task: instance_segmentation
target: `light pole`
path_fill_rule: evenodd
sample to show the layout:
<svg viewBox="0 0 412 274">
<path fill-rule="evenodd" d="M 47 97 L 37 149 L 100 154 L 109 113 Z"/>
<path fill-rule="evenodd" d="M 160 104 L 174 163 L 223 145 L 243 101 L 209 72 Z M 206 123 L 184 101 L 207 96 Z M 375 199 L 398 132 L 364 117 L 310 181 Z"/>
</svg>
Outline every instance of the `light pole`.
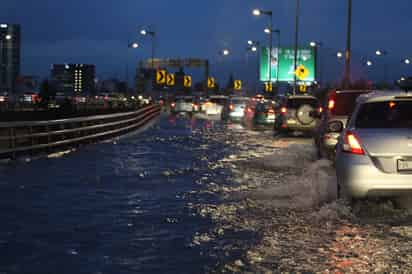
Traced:
<svg viewBox="0 0 412 274">
<path fill-rule="evenodd" d="M 3 76 L 3 67 L 5 66 L 4 61 L 4 41 L 9 41 L 13 38 L 12 35 L 8 34 L 2 34 L 4 35 L 0 35 L 0 72 Z M 0 78 L 0 86 L 2 90 L 0 91 L 3 92 L 4 90 L 4 80 L 2 75 Z"/>
<path fill-rule="evenodd" d="M 296 6 L 295 25 L 295 36 L 294 55 L 294 72 L 297 70 L 298 48 L 299 21 L 300 9 L 300 0 L 296 0 Z M 297 89 L 297 77 L 295 73 L 294 74 L 294 86 L 293 93 L 295 96 Z"/>
<path fill-rule="evenodd" d="M 323 45 L 323 43 L 318 41 L 311 41 L 310 44 L 311 47 L 315 49 L 315 58 L 317 58 L 319 62 L 320 66 L 319 67 L 319 85 L 322 85 L 323 81 L 323 60 L 320 55 L 319 52 L 321 51 L 319 50 Z M 318 66 L 315 67 L 316 71 Z M 339 56 L 338 57 L 339 59 Z"/>
<path fill-rule="evenodd" d="M 152 73 L 154 70 L 154 65 L 155 47 L 155 39 L 156 33 L 154 31 L 145 29 L 142 29 L 140 32 L 141 35 L 145 36 L 149 35 L 151 38 L 152 47 L 151 50 L 151 65 Z"/>
<path fill-rule="evenodd" d="M 128 89 L 129 81 L 129 50 L 132 49 L 136 49 L 140 47 L 140 45 L 136 42 L 132 42 L 128 41 L 128 46 L 126 62 L 126 86 Z"/>
<path fill-rule="evenodd" d="M 375 52 L 376 56 L 381 57 L 383 57 L 387 55 L 388 54 L 387 51 L 379 49 L 378 48 Z M 387 70 L 388 65 L 386 59 L 384 62 L 384 80 L 386 83 L 387 79 Z"/>
<path fill-rule="evenodd" d="M 270 30 L 268 34 L 269 34 L 269 81 L 272 82 L 271 68 L 272 62 L 272 47 L 273 49 L 272 40 L 272 31 L 271 31 L 273 28 L 273 15 L 272 11 L 267 11 L 258 9 L 254 9 L 256 10 L 253 10 L 253 15 L 257 16 L 261 16 L 263 14 L 268 16 L 269 18 L 269 30 Z"/>
<path fill-rule="evenodd" d="M 351 59 L 351 40 L 352 20 L 352 0 L 348 0 L 348 15 L 347 20 L 348 18 L 347 25 L 347 44 L 345 54 L 345 66 L 344 81 L 344 86 L 345 88 L 349 88 L 351 81 L 350 73 Z"/>
<path fill-rule="evenodd" d="M 260 79 L 260 68 L 259 64 L 260 56 L 260 43 L 259 41 L 255 41 L 249 40 L 248 43 L 248 50 L 255 53 L 256 51 L 257 55 L 257 72 L 256 76 L 257 76 L 256 89 L 257 91 L 259 83 Z"/>
</svg>

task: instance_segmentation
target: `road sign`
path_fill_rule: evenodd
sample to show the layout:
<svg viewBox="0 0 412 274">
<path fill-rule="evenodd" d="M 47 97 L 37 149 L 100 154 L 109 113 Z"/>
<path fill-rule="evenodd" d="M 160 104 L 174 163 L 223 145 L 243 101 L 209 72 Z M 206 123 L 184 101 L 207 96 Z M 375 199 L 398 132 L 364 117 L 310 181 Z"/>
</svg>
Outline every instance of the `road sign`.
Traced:
<svg viewBox="0 0 412 274">
<path fill-rule="evenodd" d="M 265 91 L 268 92 L 272 92 L 273 88 L 272 82 L 265 82 Z"/>
<path fill-rule="evenodd" d="M 299 86 L 299 91 L 302 93 L 306 93 L 307 91 L 307 86 L 304 84 Z"/>
<path fill-rule="evenodd" d="M 167 74 L 165 70 L 158 70 L 156 73 L 156 83 L 159 84 L 165 84 L 166 82 L 166 74 Z"/>
<path fill-rule="evenodd" d="M 213 77 L 209 77 L 208 79 L 207 86 L 208 84 L 208 88 L 214 88 L 215 86 L 215 79 Z"/>
<path fill-rule="evenodd" d="M 301 80 L 305 80 L 308 76 L 309 75 L 309 71 L 304 65 L 300 65 L 300 67 L 299 65 L 295 72 L 297 78 Z"/>
<path fill-rule="evenodd" d="M 270 63 L 269 52 L 269 47 L 261 47 L 260 68 L 260 81 L 265 82 L 274 81 L 287 82 L 293 82 L 295 77 L 294 52 L 294 48 L 280 48 L 280 51 L 276 48 L 272 48 L 272 58 Z M 305 82 L 311 82 L 315 81 L 316 56 L 316 52 L 315 48 L 306 47 L 308 48 L 299 48 L 298 51 L 297 67 L 300 65 L 304 65 L 309 72 L 308 76 L 305 78 Z"/>
<path fill-rule="evenodd" d="M 175 75 L 173 74 L 167 74 L 167 79 L 166 84 L 169 86 L 174 86 L 175 84 Z"/>
<path fill-rule="evenodd" d="M 242 88 L 242 81 L 240 80 L 235 80 L 234 83 L 234 89 L 237 90 L 241 90 Z"/>
<path fill-rule="evenodd" d="M 192 77 L 188 75 L 185 75 L 184 78 L 184 87 L 190 88 L 192 85 Z"/>
</svg>

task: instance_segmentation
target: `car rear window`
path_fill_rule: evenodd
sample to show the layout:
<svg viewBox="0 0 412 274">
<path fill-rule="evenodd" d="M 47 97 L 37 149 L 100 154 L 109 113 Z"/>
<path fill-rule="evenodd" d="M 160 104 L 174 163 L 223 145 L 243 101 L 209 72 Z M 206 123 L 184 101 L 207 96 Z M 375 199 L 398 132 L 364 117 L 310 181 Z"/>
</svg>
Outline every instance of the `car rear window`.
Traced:
<svg viewBox="0 0 412 274">
<path fill-rule="evenodd" d="M 271 109 L 273 110 L 274 106 L 270 103 L 258 103 L 256 107 L 256 111 L 263 112 L 265 112 Z"/>
<path fill-rule="evenodd" d="M 313 108 L 317 108 L 319 105 L 319 103 L 317 99 L 313 98 L 294 98 L 292 99 L 288 99 L 287 102 L 287 108 L 297 109 L 298 108 L 303 105 L 309 105 L 313 107 Z"/>
<path fill-rule="evenodd" d="M 233 104 L 239 105 L 242 104 L 246 104 L 248 100 L 246 99 L 232 99 L 231 102 Z"/>
<path fill-rule="evenodd" d="M 210 102 L 217 104 L 224 105 L 226 103 L 227 99 L 223 98 L 212 98 L 211 97 Z"/>
<path fill-rule="evenodd" d="M 412 101 L 387 101 L 381 102 L 366 103 L 362 105 L 360 110 L 356 118 L 355 124 L 357 128 L 412 128 Z"/>
<path fill-rule="evenodd" d="M 356 100 L 360 95 L 365 93 L 340 93 L 336 94 L 329 99 L 331 99 L 335 101 L 334 107 L 330 110 L 332 115 L 348 116 L 352 113 L 356 104 Z"/>
</svg>

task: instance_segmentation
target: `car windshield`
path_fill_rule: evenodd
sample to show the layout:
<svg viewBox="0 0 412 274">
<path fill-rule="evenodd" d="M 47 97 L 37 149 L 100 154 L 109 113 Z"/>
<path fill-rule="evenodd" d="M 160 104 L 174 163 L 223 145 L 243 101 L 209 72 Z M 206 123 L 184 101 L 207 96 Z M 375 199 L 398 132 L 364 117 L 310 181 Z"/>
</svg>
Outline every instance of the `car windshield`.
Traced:
<svg viewBox="0 0 412 274">
<path fill-rule="evenodd" d="M 303 105 L 309 105 L 315 108 L 317 108 L 319 105 L 318 100 L 314 98 L 291 98 L 287 100 L 287 108 L 296 109 Z"/>
<path fill-rule="evenodd" d="M 362 105 L 360 110 L 356 118 L 356 127 L 359 128 L 412 128 L 412 101 L 387 101 L 381 102 L 366 103 Z"/>
<path fill-rule="evenodd" d="M 338 93 L 333 96 L 334 97 L 329 98 L 335 101 L 334 107 L 330 110 L 332 115 L 348 116 L 352 113 L 356 104 L 356 99 L 363 93 L 359 92 L 354 92 L 356 93 Z"/>
</svg>

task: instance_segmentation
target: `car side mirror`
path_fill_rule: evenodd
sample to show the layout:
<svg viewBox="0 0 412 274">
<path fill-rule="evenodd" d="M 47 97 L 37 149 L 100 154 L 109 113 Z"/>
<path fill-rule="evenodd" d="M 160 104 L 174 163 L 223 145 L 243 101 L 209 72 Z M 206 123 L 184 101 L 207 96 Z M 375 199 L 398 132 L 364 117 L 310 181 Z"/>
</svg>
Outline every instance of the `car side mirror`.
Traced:
<svg viewBox="0 0 412 274">
<path fill-rule="evenodd" d="M 343 122 L 339 121 L 334 121 L 328 124 L 328 131 L 330 132 L 337 133 L 341 133 L 343 131 L 344 127 L 344 126 Z"/>
</svg>

